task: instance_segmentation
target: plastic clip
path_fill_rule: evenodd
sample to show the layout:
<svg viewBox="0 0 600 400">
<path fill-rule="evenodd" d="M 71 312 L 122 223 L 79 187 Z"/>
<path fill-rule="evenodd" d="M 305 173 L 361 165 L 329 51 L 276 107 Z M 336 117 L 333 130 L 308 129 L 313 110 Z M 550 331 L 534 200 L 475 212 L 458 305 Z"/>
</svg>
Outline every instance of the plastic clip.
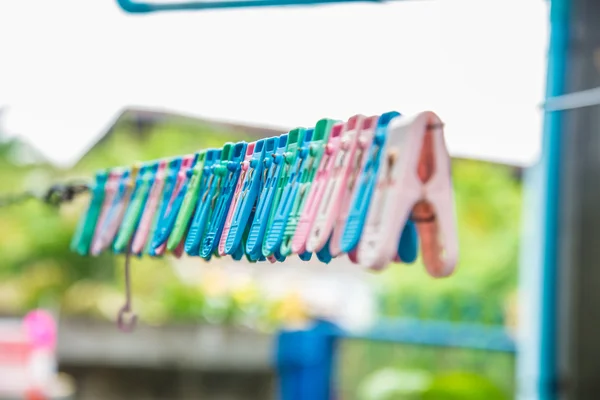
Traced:
<svg viewBox="0 0 600 400">
<path fill-rule="evenodd" d="M 148 176 L 148 186 L 144 185 L 144 189 L 150 187 L 146 202 L 143 207 L 142 214 L 132 241 L 131 249 L 132 253 L 140 255 L 143 252 L 144 248 L 149 240 L 156 214 L 159 207 L 160 200 L 165 181 L 166 169 L 169 163 L 165 160 L 160 160 L 158 164 L 156 172 L 152 177 Z"/>
<path fill-rule="evenodd" d="M 171 203 L 176 195 L 177 184 L 178 178 L 178 174 L 183 162 L 183 157 L 177 157 L 170 160 L 166 171 L 162 193 L 160 197 L 159 204 L 146 245 L 145 251 L 152 257 L 161 256 L 164 252 L 164 247 L 157 243 L 159 230 L 170 208 Z"/>
<path fill-rule="evenodd" d="M 308 150 L 306 157 L 306 162 L 304 162 L 297 176 L 297 180 L 298 184 L 295 191 L 291 195 L 293 201 L 293 205 L 287 219 L 283 236 L 281 243 L 280 251 L 283 256 L 289 256 L 292 252 L 292 240 L 296 232 L 296 228 L 304 210 L 312 184 L 321 161 L 331 131 L 336 121 L 329 119 L 321 119 L 316 124 Z"/>
<path fill-rule="evenodd" d="M 196 162 L 193 168 L 188 169 L 186 173 L 189 179 L 188 187 L 183 199 L 182 203 L 176 218 L 174 226 L 167 242 L 167 250 L 176 253 L 176 257 L 180 255 L 183 247 L 188 230 L 191 225 L 192 218 L 198 202 L 207 153 L 216 151 L 212 149 L 210 150 L 203 150 L 198 153 Z"/>
<path fill-rule="evenodd" d="M 248 223 L 255 207 L 261 190 L 266 183 L 269 172 L 273 164 L 273 155 L 276 149 L 279 141 L 279 137 L 273 137 L 264 140 L 263 143 L 257 142 L 252 159 L 250 162 L 249 169 L 239 201 L 235 211 L 230 231 L 225 244 L 225 251 L 229 253 L 242 244 L 242 239 L 246 230 L 246 226 L 251 227 Z M 255 258 L 250 255 L 249 258 L 252 262 Z M 256 257 L 256 261 L 260 258 Z"/>
<path fill-rule="evenodd" d="M 368 151 L 365 164 L 356 184 L 350 208 L 340 243 L 341 250 L 346 253 L 352 253 L 357 247 L 360 240 L 370 203 L 372 194 L 376 185 L 382 157 L 385 152 L 386 139 L 388 135 L 388 126 L 392 119 L 401 115 L 395 111 L 382 114 L 379 118 L 371 145 Z"/>
<path fill-rule="evenodd" d="M 90 247 L 90 254 L 92 254 L 92 248 L 99 245 L 101 231 L 113 203 L 113 200 L 116 195 L 119 186 L 121 175 L 123 174 L 123 170 L 119 169 L 114 169 L 109 171 L 108 179 L 105 185 L 105 191 L 104 198 L 99 217 L 95 227 L 93 238 Z"/>
<path fill-rule="evenodd" d="M 286 161 L 286 155 L 296 153 L 298 143 L 299 133 L 296 129 L 292 135 L 292 133 L 281 135 L 278 139 L 277 147 L 275 151 L 272 155 L 272 164 L 262 183 L 262 185 L 254 216 L 246 242 L 245 253 L 255 256 L 264 255 L 262 251 L 262 247 L 268 224 L 271 219 L 273 206 L 281 195 L 281 191 L 278 190 L 285 169 L 286 178 L 291 164 Z"/>
<path fill-rule="evenodd" d="M 182 159 L 181 164 L 174 178 L 175 181 L 169 201 L 163 204 L 163 212 L 152 241 L 152 248 L 157 255 L 163 254 L 166 249 L 166 243 L 173 229 L 178 214 L 184 198 L 187 191 L 189 179 L 187 172 L 193 168 L 197 159 L 197 154 L 187 156 Z M 170 175 L 167 178 L 167 185 L 170 185 L 174 176 Z M 169 189 L 166 186 L 165 191 Z M 173 171 L 177 167 L 173 167 Z"/>
<path fill-rule="evenodd" d="M 338 217 L 335 223 L 332 236 L 329 242 L 329 250 L 331 255 L 335 257 L 342 253 L 340 244 L 350 210 L 352 200 L 358 187 L 358 179 L 368 160 L 367 154 L 372 142 L 379 116 L 370 116 L 372 117 L 362 119 L 360 128 L 357 125 L 358 134 L 356 138 L 354 153 L 348 154 L 348 167 L 350 171 L 345 184 L 341 185 L 339 197 L 341 201 Z M 357 261 L 353 256 L 353 251 L 349 255 L 353 261 Z"/>
<path fill-rule="evenodd" d="M 288 218 L 293 206 L 296 192 L 300 183 L 299 177 L 304 170 L 304 165 L 308 162 L 309 147 L 314 131 L 313 129 L 296 128 L 289 133 L 290 137 L 298 136 L 298 144 L 289 149 L 285 157 L 286 167 L 282 173 L 278 185 L 277 193 L 272 206 L 272 213 L 270 217 L 262 251 L 264 256 L 274 255 L 280 260 L 284 259 L 282 254 L 277 254 L 280 249 Z M 293 147 L 297 147 L 297 151 L 291 151 Z"/>
<path fill-rule="evenodd" d="M 434 113 L 427 111 L 410 118 L 402 117 L 394 119 L 389 127 L 388 148 L 386 162 L 389 169 L 380 183 L 381 187 L 380 193 L 370 210 L 363 238 L 359 246 L 358 255 L 360 263 L 370 268 L 379 269 L 395 258 L 402 230 L 413 213 L 421 241 L 423 260 L 428 273 L 436 278 L 450 275 L 454 270 L 458 257 L 458 244 L 450 166 L 450 159 L 445 143 L 441 119 Z"/>
<path fill-rule="evenodd" d="M 323 191 L 321 200 L 318 204 L 318 209 L 306 241 L 306 251 L 319 252 L 325 247 L 328 253 L 333 256 L 328 244 L 338 217 L 342 211 L 344 196 L 348 195 L 348 185 L 353 169 L 357 169 L 354 159 L 364 121 L 366 117 L 362 115 L 355 115 L 348 120 L 344 126 L 339 141 L 339 150 L 330 154 L 330 160 L 325 166 L 325 171 L 318 171 L 317 180 L 322 179 L 326 186 Z M 332 142 L 333 132 L 328 144 L 328 148 Z M 320 164 L 323 168 L 324 161 Z"/>
<path fill-rule="evenodd" d="M 131 245 L 131 240 L 138 226 L 145 205 L 147 201 L 149 192 L 155 175 L 158 168 L 158 162 L 147 166 L 142 166 L 136 180 L 129 204 L 113 245 L 113 251 L 116 253 L 121 253 L 125 251 L 128 245 Z"/>
<path fill-rule="evenodd" d="M 330 179 L 333 174 L 340 149 L 342 136 L 343 124 L 340 123 L 333 126 L 326 145 L 323 149 L 322 156 L 315 177 L 310 185 L 309 190 L 304 207 L 300 216 L 296 230 L 292 240 L 292 252 L 296 254 L 303 254 L 306 250 L 306 243 L 316 218 L 321 204 L 325 196 L 330 196 L 331 192 Z M 325 193 L 329 188 L 329 194 Z M 325 201 L 330 201 L 326 198 Z"/>
<path fill-rule="evenodd" d="M 190 224 L 190 227 L 187 234 L 184 247 L 186 253 L 191 256 L 198 256 L 200 243 L 205 230 L 209 210 L 211 206 L 212 194 L 211 190 L 214 190 L 213 183 L 219 178 L 214 174 L 215 168 L 221 161 L 222 153 L 226 151 L 228 157 L 232 143 L 226 143 L 223 149 L 216 149 L 207 151 L 202 173 L 200 177 L 200 181 L 198 185 L 198 200 L 195 208 L 194 217 Z"/>
<path fill-rule="evenodd" d="M 225 252 L 225 246 L 231 225 L 233 221 L 235 211 L 239 201 L 243 188 L 246 183 L 248 173 L 252 159 L 254 154 L 255 148 L 260 142 L 261 149 L 263 141 L 262 140 L 258 142 L 252 142 L 247 145 L 245 158 L 241 165 L 241 172 L 234 191 L 234 196 L 230 205 L 223 229 L 218 248 L 218 252 L 221 257 L 227 254 L 234 254 L 235 252 L 234 258 L 240 257 L 239 260 L 243 255 L 243 250 L 240 254 L 237 248 L 233 251 Z"/>
<path fill-rule="evenodd" d="M 119 186 L 112 201 L 112 203 L 100 230 L 99 240 L 92 245 L 92 255 L 98 255 L 106 248 L 111 245 L 121 224 L 124 214 L 129 202 L 134 185 L 135 180 L 140 169 L 140 165 L 135 165 L 130 169 L 125 171 L 121 176 L 119 182 Z"/>
<path fill-rule="evenodd" d="M 239 142 L 231 147 L 229 160 L 225 163 L 217 167 L 215 172 L 219 177 L 220 187 L 215 191 L 214 204 L 214 209 L 212 206 L 210 215 L 208 219 L 207 229 L 201 243 L 200 256 L 204 258 L 208 258 L 217 250 L 226 217 L 233 198 L 235 188 L 238 181 L 246 151 L 247 142 Z"/>
<path fill-rule="evenodd" d="M 105 189 L 108 179 L 108 171 L 103 171 L 96 174 L 96 181 L 91 193 L 91 197 L 87 209 L 78 222 L 77 229 L 70 246 L 71 250 L 81 255 L 88 255 L 94 234 L 103 204 L 105 195 Z"/>
</svg>

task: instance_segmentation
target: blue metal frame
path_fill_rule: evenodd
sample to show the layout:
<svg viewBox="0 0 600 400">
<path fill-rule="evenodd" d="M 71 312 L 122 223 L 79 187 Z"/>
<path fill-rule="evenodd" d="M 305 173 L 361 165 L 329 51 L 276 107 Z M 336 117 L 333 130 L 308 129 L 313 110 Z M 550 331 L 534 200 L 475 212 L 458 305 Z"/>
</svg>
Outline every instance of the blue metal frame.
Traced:
<svg viewBox="0 0 600 400">
<path fill-rule="evenodd" d="M 334 332 L 336 336 L 343 338 L 360 339 L 427 346 L 457 348 L 492 351 L 498 352 L 515 353 L 516 349 L 515 343 L 504 326 L 498 326 L 467 323 L 456 323 L 445 321 L 424 320 L 409 318 L 387 318 L 382 320 L 371 329 L 364 333 L 354 334 L 342 331 Z"/>
<path fill-rule="evenodd" d="M 167 11 L 182 11 L 199 10 L 262 7 L 293 6 L 305 6 L 353 2 L 360 3 L 382 3 L 386 0 L 235 0 L 213 1 L 196 1 L 172 3 L 148 3 L 129 0 L 116 0 L 120 7 L 127 12 L 137 14 Z"/>
<path fill-rule="evenodd" d="M 557 284 L 560 193 L 561 153 L 562 135 L 562 112 L 546 110 L 544 117 L 541 159 L 539 164 L 526 171 L 525 176 L 526 201 L 524 206 L 525 226 L 525 235 L 522 247 L 522 252 L 520 285 L 523 289 L 520 303 L 522 307 L 521 332 L 522 339 L 517 368 L 521 389 L 518 398 L 548 400 L 556 399 L 557 347 Z M 565 93 L 568 62 L 569 18 L 570 0 L 551 0 L 550 22 L 551 26 L 548 56 L 546 102 Z M 531 385 L 535 379 L 535 393 L 527 393 L 525 388 Z"/>
</svg>

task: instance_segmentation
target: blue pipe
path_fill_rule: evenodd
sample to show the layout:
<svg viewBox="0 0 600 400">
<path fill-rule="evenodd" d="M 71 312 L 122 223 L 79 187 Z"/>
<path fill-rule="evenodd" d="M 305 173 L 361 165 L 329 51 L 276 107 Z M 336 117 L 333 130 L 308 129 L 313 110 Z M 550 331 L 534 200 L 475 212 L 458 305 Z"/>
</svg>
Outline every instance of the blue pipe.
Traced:
<svg viewBox="0 0 600 400">
<path fill-rule="evenodd" d="M 544 205 L 542 227 L 542 258 L 540 332 L 539 374 L 538 387 L 539 399 L 544 400 L 556 399 L 557 357 L 557 296 L 559 228 L 561 164 L 562 126 L 563 113 L 559 111 L 545 112 L 543 129 L 541 166 L 543 170 L 541 177 L 546 190 L 542 193 Z M 569 22 L 570 0 L 551 0 L 550 21 L 551 26 L 548 57 L 546 92 L 546 99 L 565 94 L 569 51 Z"/>
<path fill-rule="evenodd" d="M 139 2 L 132 0 L 116 0 L 120 7 L 126 12 L 137 14 L 167 11 L 182 11 L 197 10 L 220 9 L 263 7 L 294 6 L 304 6 L 328 4 L 357 2 L 364 3 L 381 3 L 386 0 L 230 0 L 208 1 L 197 1 L 174 3 L 149 3 Z"/>
</svg>

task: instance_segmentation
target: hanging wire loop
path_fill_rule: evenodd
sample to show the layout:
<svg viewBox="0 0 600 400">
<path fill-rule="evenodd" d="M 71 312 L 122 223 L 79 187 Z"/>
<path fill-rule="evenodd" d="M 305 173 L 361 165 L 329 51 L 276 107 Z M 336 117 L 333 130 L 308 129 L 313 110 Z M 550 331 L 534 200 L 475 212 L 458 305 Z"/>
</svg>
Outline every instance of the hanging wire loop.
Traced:
<svg viewBox="0 0 600 400">
<path fill-rule="evenodd" d="M 134 330 L 137 323 L 137 315 L 132 312 L 131 289 L 130 269 L 131 247 L 130 243 L 127 248 L 125 263 L 125 291 L 126 299 L 125 303 L 118 313 L 117 322 L 118 328 L 123 332 L 131 332 Z"/>
</svg>

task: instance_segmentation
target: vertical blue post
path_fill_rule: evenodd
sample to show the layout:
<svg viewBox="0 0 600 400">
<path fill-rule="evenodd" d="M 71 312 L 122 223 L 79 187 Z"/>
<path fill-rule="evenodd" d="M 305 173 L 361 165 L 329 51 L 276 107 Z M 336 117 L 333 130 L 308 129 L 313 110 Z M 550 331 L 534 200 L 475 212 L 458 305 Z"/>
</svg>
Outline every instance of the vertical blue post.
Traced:
<svg viewBox="0 0 600 400">
<path fill-rule="evenodd" d="M 287 331 L 283 330 L 277 335 L 276 346 L 276 358 L 275 362 L 278 376 L 278 400 L 330 400 L 335 398 L 333 385 L 336 338 L 335 334 L 337 329 L 333 324 L 317 320 L 313 326 L 305 330 Z"/>
<path fill-rule="evenodd" d="M 519 356 L 517 361 L 518 389 L 517 398 L 521 400 L 556 400 L 557 370 L 557 319 L 557 280 L 560 192 L 562 117 L 562 112 L 545 112 L 544 119 L 541 160 L 538 165 L 531 167 L 525 174 L 524 237 L 523 241 L 520 273 L 521 297 L 519 303 L 521 307 L 519 340 L 518 344 Z M 550 38 L 548 56 L 546 99 L 565 94 L 568 53 L 570 0 L 552 0 L 550 7 Z"/>
</svg>

